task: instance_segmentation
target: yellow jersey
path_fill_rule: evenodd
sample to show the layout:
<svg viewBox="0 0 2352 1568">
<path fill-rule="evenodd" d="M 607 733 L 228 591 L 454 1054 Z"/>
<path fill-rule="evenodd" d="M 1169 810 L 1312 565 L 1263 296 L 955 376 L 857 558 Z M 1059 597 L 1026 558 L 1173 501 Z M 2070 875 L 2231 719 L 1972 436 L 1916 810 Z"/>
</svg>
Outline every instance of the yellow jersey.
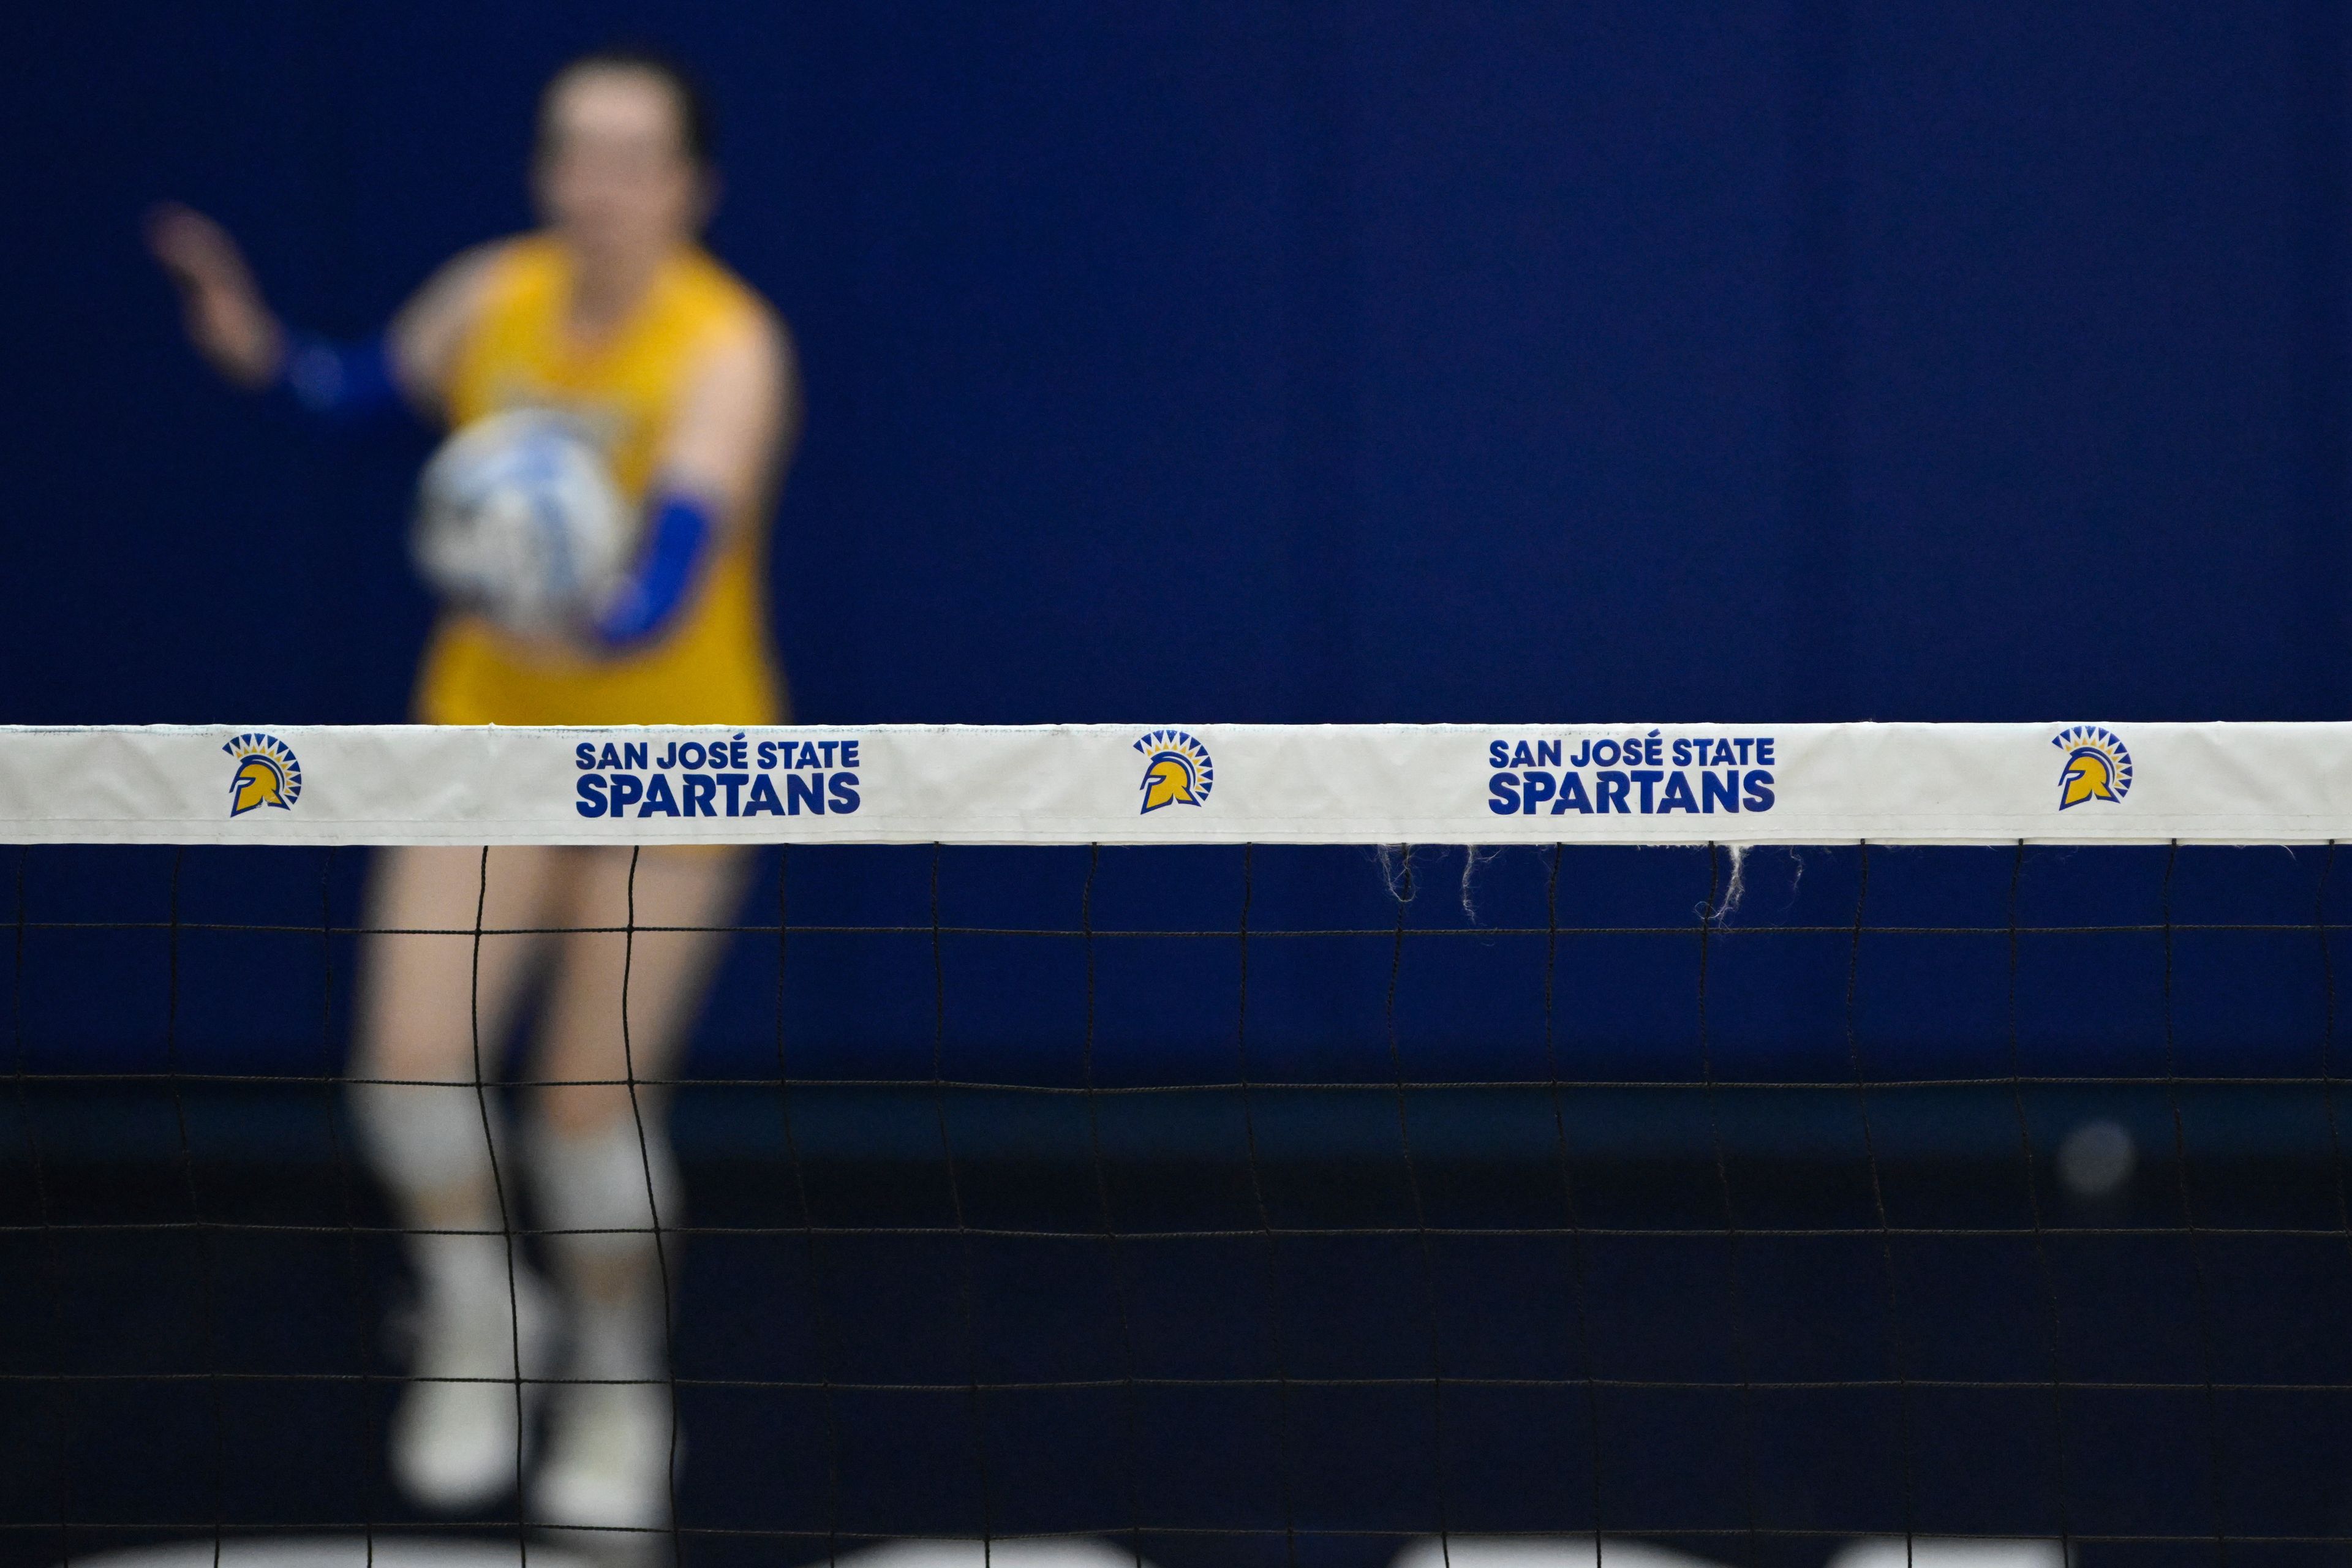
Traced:
<svg viewBox="0 0 2352 1568">
<path fill-rule="evenodd" d="M 422 664 L 414 708 L 420 721 L 437 724 L 590 725 L 627 723 L 771 724 L 787 717 L 783 684 L 771 650 L 764 586 L 765 506 L 754 502 L 750 514 L 725 520 L 685 602 L 650 644 L 612 654 L 519 640 L 478 616 L 450 612 L 436 626 Z M 535 235 L 509 244 L 489 261 L 482 306 L 458 352 L 443 396 L 453 429 L 501 410 L 523 406 L 558 408 L 581 417 L 601 436 L 614 479 L 640 512 L 689 374 L 708 343 L 760 326 L 764 307 L 750 288 L 698 247 L 684 248 L 666 261 L 634 311 L 610 337 L 584 347 L 567 338 L 570 261 L 555 240 Z"/>
</svg>

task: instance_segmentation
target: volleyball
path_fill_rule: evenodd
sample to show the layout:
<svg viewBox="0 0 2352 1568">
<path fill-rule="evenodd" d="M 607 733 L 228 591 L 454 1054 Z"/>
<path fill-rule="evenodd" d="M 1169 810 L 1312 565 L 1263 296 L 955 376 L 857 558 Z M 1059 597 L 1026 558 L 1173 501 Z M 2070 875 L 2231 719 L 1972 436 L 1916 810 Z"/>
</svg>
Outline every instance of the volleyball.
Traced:
<svg viewBox="0 0 2352 1568">
<path fill-rule="evenodd" d="M 467 425 L 446 440 L 423 470 L 413 540 L 414 557 L 424 579 L 444 600 L 473 609 L 519 635 L 544 637 L 579 630 L 605 605 L 622 577 L 632 531 L 629 508 L 590 431 L 575 417 L 548 410 L 524 409 L 495 414 Z"/>
</svg>

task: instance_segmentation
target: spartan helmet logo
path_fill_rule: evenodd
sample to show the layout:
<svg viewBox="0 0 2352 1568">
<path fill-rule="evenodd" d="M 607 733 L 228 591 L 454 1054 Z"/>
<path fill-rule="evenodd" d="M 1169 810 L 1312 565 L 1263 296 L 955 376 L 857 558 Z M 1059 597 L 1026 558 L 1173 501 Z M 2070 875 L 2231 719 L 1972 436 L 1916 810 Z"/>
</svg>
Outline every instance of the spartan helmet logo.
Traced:
<svg viewBox="0 0 2352 1568">
<path fill-rule="evenodd" d="M 2084 746 L 2072 751 L 2062 774 L 2060 809 L 2065 809 L 2093 799 L 2114 801 L 2119 798 L 2115 790 L 2112 764 L 2105 754 L 2095 747 Z"/>
<path fill-rule="evenodd" d="M 236 760 L 229 788 L 231 818 L 266 805 L 290 811 L 301 791 L 301 768 L 291 749 L 274 737 L 256 732 L 234 737 L 222 750 Z"/>
<path fill-rule="evenodd" d="M 1213 785 L 1213 770 L 1206 748 L 1189 734 L 1172 730 L 1150 732 L 1135 742 L 1135 750 L 1147 755 L 1147 764 L 1140 785 L 1142 796 L 1141 814 L 1147 815 L 1171 805 L 1203 805 Z"/>
<path fill-rule="evenodd" d="M 2059 810 L 2065 810 L 2095 800 L 2120 804 L 2131 786 L 2134 769 L 2129 752 L 2115 733 L 2095 726 L 2077 726 L 2061 732 L 2052 742 L 2067 753 L 2061 773 Z"/>
<path fill-rule="evenodd" d="M 1201 805 L 1192 768 L 1189 759 L 1175 751 L 1154 753 L 1148 765 L 1142 785 L 1144 799 L 1141 811 L 1146 814 L 1171 805 Z"/>
<path fill-rule="evenodd" d="M 258 755 L 247 758 L 237 768 L 231 784 L 232 806 L 230 815 L 234 816 L 263 805 L 288 807 L 283 777 L 269 759 Z"/>
</svg>

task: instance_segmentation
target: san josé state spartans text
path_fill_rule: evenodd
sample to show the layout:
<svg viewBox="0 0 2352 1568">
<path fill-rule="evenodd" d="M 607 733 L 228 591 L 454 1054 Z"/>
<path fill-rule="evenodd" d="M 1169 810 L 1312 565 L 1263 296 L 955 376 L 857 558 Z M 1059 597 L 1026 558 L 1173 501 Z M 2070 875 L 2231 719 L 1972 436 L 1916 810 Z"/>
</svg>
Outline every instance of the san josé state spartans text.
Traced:
<svg viewBox="0 0 2352 1568">
<path fill-rule="evenodd" d="M 859 739 L 748 741 L 742 732 L 706 741 L 665 741 L 657 757 L 650 742 L 581 742 L 575 747 L 577 813 L 587 818 L 670 816 L 741 817 L 757 816 L 847 815 L 859 810 Z"/>
<path fill-rule="evenodd" d="M 1684 811 L 1696 815 L 1769 811 L 1774 804 L 1775 739 L 1770 736 L 1667 736 L 1655 729 L 1637 736 L 1491 742 L 1487 753 L 1490 773 L 1487 807 L 1495 815 L 1626 814 L 1660 815 Z"/>
</svg>

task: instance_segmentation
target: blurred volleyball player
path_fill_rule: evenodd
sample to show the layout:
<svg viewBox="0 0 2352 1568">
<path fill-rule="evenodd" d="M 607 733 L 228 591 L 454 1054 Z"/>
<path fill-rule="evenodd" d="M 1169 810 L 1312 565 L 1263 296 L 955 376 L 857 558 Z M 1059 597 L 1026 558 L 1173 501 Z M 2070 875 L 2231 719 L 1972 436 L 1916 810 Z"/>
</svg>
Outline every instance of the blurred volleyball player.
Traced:
<svg viewBox="0 0 2352 1568">
<path fill-rule="evenodd" d="M 617 849 L 405 847 L 383 853 L 371 889 L 373 928 L 465 934 L 372 936 L 362 969 L 353 1078 L 355 1121 L 404 1227 L 422 1294 L 418 1351 L 391 1433 L 394 1473 L 421 1504 L 455 1512 L 480 1508 L 513 1489 L 539 1378 L 560 1370 L 545 1451 L 528 1489 L 532 1516 L 548 1524 L 652 1528 L 667 1521 L 674 1468 L 664 1289 L 676 1255 L 657 1252 L 654 1226 L 677 1223 L 679 1192 L 660 1098 L 629 1080 L 667 1078 L 724 938 L 698 928 L 728 923 L 747 867 L 732 849 Z M 629 574 L 592 619 L 566 635 L 520 637 L 454 606 L 434 630 L 415 689 L 418 720 L 449 724 L 780 723 L 782 684 L 768 648 L 761 532 L 797 416 L 796 378 L 788 335 L 770 309 L 697 243 L 714 195 L 703 102 L 676 67 L 631 51 L 576 58 L 543 90 L 533 180 L 544 227 L 461 254 L 428 280 L 376 341 L 340 346 L 292 334 L 266 305 L 236 245 L 215 223 L 180 207 L 156 215 L 150 244 L 180 289 L 193 342 L 234 384 L 287 394 L 323 419 L 341 421 L 404 405 L 454 429 L 519 406 L 564 410 L 598 433 L 614 478 L 641 519 Z M 519 1137 L 491 1139 L 490 1102 L 480 1088 L 535 976 L 548 984 Z M 551 1288 L 507 1240 L 525 1178 L 550 1240 Z"/>
</svg>

